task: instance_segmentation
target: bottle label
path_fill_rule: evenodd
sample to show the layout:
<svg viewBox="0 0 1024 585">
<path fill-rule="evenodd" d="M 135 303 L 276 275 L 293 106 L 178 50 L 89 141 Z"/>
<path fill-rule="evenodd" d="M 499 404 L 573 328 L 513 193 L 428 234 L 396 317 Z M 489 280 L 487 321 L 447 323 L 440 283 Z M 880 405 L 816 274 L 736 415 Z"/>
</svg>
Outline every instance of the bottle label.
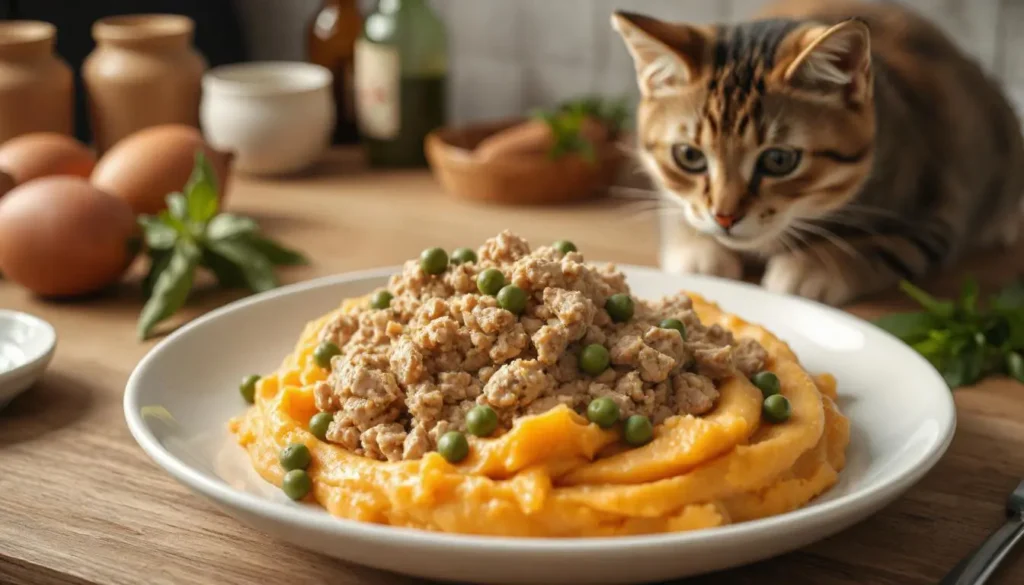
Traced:
<svg viewBox="0 0 1024 585">
<path fill-rule="evenodd" d="M 356 111 L 360 132 L 367 137 L 380 140 L 390 140 L 398 136 L 400 129 L 400 61 L 398 51 L 396 47 L 371 42 L 365 39 L 358 39 L 355 46 L 355 61 L 354 66 Z"/>
</svg>

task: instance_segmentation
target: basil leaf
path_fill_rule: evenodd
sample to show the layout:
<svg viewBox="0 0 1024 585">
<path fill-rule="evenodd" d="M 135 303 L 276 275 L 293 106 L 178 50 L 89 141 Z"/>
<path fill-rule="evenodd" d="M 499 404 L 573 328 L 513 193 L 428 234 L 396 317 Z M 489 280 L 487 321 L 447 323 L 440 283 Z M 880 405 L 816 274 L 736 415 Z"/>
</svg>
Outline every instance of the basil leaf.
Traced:
<svg viewBox="0 0 1024 585">
<path fill-rule="evenodd" d="M 187 241 L 181 241 L 175 247 L 166 266 L 157 276 L 153 285 L 152 294 L 143 309 L 138 322 L 138 334 L 141 339 L 146 339 L 157 324 L 172 315 L 183 306 L 191 291 L 195 270 L 199 257 L 199 252 L 195 245 Z"/>
<path fill-rule="evenodd" d="M 911 343 L 927 338 L 930 331 L 939 325 L 939 321 L 934 314 L 926 312 L 914 312 L 912 313 L 900 313 L 885 315 L 874 321 L 875 325 L 906 342 Z"/>
<path fill-rule="evenodd" d="M 902 281 L 899 286 L 905 293 L 919 303 L 922 307 L 938 316 L 947 318 L 953 315 L 954 308 L 953 302 L 945 301 L 940 301 L 923 290 L 906 281 Z"/>
<path fill-rule="evenodd" d="M 308 264 L 308 259 L 299 252 L 288 248 L 269 239 L 255 234 L 245 237 L 250 246 L 262 254 L 273 264 L 277 266 L 295 266 Z"/>
<path fill-rule="evenodd" d="M 185 190 L 188 207 L 188 216 L 193 222 L 202 223 L 209 221 L 217 214 L 219 205 L 215 172 L 201 149 L 195 153 L 195 160 L 191 176 L 185 186 Z"/>
<path fill-rule="evenodd" d="M 992 302 L 992 307 L 1004 310 L 1015 310 L 1024 309 L 1024 282 L 1018 281 L 1009 285 L 1000 291 L 995 297 Z"/>
<path fill-rule="evenodd" d="M 169 249 L 173 247 L 178 237 L 178 233 L 174 227 L 154 216 L 143 215 L 138 217 L 138 222 L 144 233 L 146 245 L 151 249 Z"/>
<path fill-rule="evenodd" d="M 202 264 L 213 272 L 220 286 L 228 289 L 243 288 L 249 286 L 246 278 L 240 267 L 223 256 L 208 249 L 203 251 Z"/>
<path fill-rule="evenodd" d="M 142 282 L 142 286 L 144 294 L 147 299 L 152 296 L 153 288 L 158 277 L 166 268 L 170 261 L 172 254 L 172 250 L 167 250 L 155 249 L 150 251 L 150 264 L 149 269 Z"/>
<path fill-rule="evenodd" d="M 236 265 L 242 273 L 249 288 L 255 292 L 263 292 L 275 288 L 278 283 L 272 264 L 269 259 L 257 250 L 248 245 L 245 240 L 237 239 L 233 240 L 217 240 L 209 242 L 208 246 L 210 250 L 222 256 Z"/>
<path fill-rule="evenodd" d="M 174 192 L 167 195 L 165 199 L 170 216 L 180 222 L 184 222 L 188 220 L 188 205 L 185 195 L 179 192 Z"/>
<path fill-rule="evenodd" d="M 252 219 L 227 213 L 222 213 L 212 218 L 209 223 L 206 230 L 206 237 L 213 240 L 226 239 L 244 235 L 252 234 L 258 230 L 257 224 Z"/>
<path fill-rule="evenodd" d="M 183 220 L 176 217 L 167 209 L 161 211 L 158 217 L 159 221 L 169 226 L 179 235 L 187 235 L 189 231 Z"/>
</svg>

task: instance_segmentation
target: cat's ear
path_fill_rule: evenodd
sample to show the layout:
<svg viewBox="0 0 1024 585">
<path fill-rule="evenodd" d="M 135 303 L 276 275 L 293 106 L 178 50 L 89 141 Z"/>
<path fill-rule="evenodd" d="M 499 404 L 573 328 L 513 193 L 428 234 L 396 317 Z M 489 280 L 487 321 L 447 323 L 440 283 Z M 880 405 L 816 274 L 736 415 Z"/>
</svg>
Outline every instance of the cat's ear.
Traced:
<svg viewBox="0 0 1024 585">
<path fill-rule="evenodd" d="M 870 32 L 866 24 L 860 20 L 852 19 L 830 26 L 818 25 L 802 32 L 791 50 L 796 56 L 785 68 L 782 80 L 796 87 L 827 92 L 842 91 L 848 99 L 860 103 L 870 96 L 871 64 Z"/>
<path fill-rule="evenodd" d="M 614 12 L 611 18 L 612 27 L 621 35 L 634 61 L 640 90 L 643 95 L 651 95 L 659 90 L 676 88 L 696 80 L 701 67 L 706 60 L 709 43 L 705 34 L 698 29 L 684 24 L 670 23 L 642 15 L 624 12 Z"/>
</svg>

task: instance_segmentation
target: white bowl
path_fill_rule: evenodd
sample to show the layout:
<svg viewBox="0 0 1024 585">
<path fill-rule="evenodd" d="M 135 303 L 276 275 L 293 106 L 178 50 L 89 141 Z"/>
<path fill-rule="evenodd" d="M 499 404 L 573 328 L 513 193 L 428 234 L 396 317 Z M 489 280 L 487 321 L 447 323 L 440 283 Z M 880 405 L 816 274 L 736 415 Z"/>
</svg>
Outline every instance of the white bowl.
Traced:
<svg viewBox="0 0 1024 585">
<path fill-rule="evenodd" d="M 635 294 L 647 298 L 686 289 L 702 293 L 729 311 L 764 325 L 790 343 L 809 370 L 830 372 L 838 376 L 841 409 L 851 418 L 852 434 L 847 464 L 836 487 L 801 510 L 766 519 L 683 533 L 609 538 L 545 539 L 484 537 L 434 533 L 337 519 L 318 507 L 293 503 L 253 471 L 247 456 L 226 432 L 226 420 L 245 411 L 236 387 L 243 374 L 272 371 L 291 348 L 307 321 L 338 306 L 342 298 L 364 294 L 385 283 L 391 269 L 332 277 L 294 285 L 242 300 L 206 315 L 166 338 L 142 360 L 128 381 L 124 404 L 128 428 L 145 451 L 172 476 L 240 520 L 269 535 L 346 561 L 428 578 L 451 581 L 554 584 L 559 583 L 630 583 L 678 578 L 756 561 L 801 547 L 839 531 L 881 509 L 921 478 L 942 456 L 953 436 L 956 415 L 950 392 L 937 372 L 921 357 L 891 335 L 851 315 L 802 299 L 777 295 L 747 284 L 696 276 L 673 276 L 647 268 L 623 267 Z"/>
<path fill-rule="evenodd" d="M 216 67 L 205 74 L 202 81 L 203 93 L 200 111 L 201 124 L 206 138 L 214 149 L 235 152 L 234 167 L 241 172 L 264 175 L 284 174 L 300 171 L 317 161 L 328 147 L 336 119 L 332 89 L 333 75 L 328 69 L 310 63 L 281 61 L 245 63 Z"/>
<path fill-rule="evenodd" d="M 27 389 L 38 380 L 48 365 L 54 353 L 57 339 L 56 332 L 50 324 L 30 314 L 9 310 L 0 310 L 0 408 L 4 407 L 10 400 Z"/>
</svg>

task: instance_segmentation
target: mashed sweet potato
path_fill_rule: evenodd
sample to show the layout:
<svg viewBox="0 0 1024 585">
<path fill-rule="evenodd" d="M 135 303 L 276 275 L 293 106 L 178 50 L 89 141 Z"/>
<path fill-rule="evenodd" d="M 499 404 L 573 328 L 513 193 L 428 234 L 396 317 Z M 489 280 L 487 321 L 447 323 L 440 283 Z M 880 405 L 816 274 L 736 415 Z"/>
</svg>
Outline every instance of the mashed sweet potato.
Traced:
<svg viewBox="0 0 1024 585">
<path fill-rule="evenodd" d="M 508 428 L 487 439 L 468 435 L 469 456 L 453 465 L 433 449 L 414 457 L 384 461 L 343 445 L 317 439 L 308 429 L 309 418 L 320 411 L 315 393 L 332 375 L 314 364 L 313 353 L 332 323 L 365 309 L 366 299 L 347 300 L 339 309 L 307 325 L 296 347 L 276 372 L 262 378 L 257 385 L 254 406 L 229 424 L 239 443 L 248 451 L 255 468 L 267 481 L 280 485 L 284 472 L 277 459 L 283 447 L 299 442 L 307 446 L 313 458 L 307 470 L 313 486 L 310 497 L 334 515 L 361 521 L 457 533 L 562 537 L 601 536 L 693 530 L 775 515 L 798 508 L 832 486 L 844 465 L 850 425 L 836 406 L 835 381 L 828 375 L 813 377 L 804 370 L 788 346 L 765 329 L 723 312 L 717 305 L 691 293 L 692 311 L 707 328 L 717 325 L 738 340 L 756 341 L 768 356 L 763 367 L 777 375 L 792 412 L 786 423 L 771 424 L 762 419 L 762 392 L 743 374 L 726 375 L 716 383 L 717 399 L 711 409 L 698 416 L 681 411 L 655 424 L 652 441 L 630 449 L 623 444 L 620 424 L 604 430 L 581 415 L 570 400 L 538 412 L 518 412 Z"/>
</svg>

